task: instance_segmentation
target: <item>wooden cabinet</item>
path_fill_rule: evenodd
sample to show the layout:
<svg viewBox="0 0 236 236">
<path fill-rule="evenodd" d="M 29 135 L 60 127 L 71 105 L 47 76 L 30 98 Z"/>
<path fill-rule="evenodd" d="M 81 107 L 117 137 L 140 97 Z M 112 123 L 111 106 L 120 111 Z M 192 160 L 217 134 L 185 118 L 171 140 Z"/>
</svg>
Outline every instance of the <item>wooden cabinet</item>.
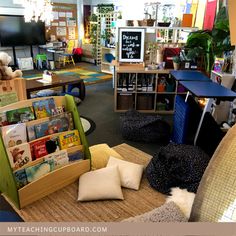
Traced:
<svg viewBox="0 0 236 236">
<path fill-rule="evenodd" d="M 141 112 L 149 113 L 168 114 L 173 114 L 174 110 L 175 98 L 177 93 L 178 87 L 177 83 L 170 75 L 168 70 L 134 70 L 121 70 L 117 69 L 115 75 L 115 87 L 114 94 L 115 99 L 114 103 L 116 112 L 124 112 L 130 109 L 135 109 Z"/>
<path fill-rule="evenodd" d="M 14 176 L 3 140 L 0 134 L 0 149 L 1 153 L 0 158 L 0 171 L 1 175 L 0 182 L 0 191 L 18 208 L 22 208 L 25 206 L 30 204 L 35 201 L 76 181 L 77 181 L 80 175 L 90 170 L 90 154 L 87 141 L 83 129 L 82 124 L 80 120 L 78 110 L 72 96 L 67 95 L 62 97 L 53 97 L 56 104 L 56 106 L 65 106 L 66 110 L 72 113 L 75 127 L 79 132 L 82 146 L 83 144 L 85 159 L 72 162 L 49 173 L 30 183 L 19 189 L 17 189 L 17 185 L 16 180 Z M 40 100 L 47 99 L 48 98 L 39 98 L 22 101 L 0 108 L 0 114 L 10 110 L 31 106 L 32 106 L 32 102 Z"/>
</svg>

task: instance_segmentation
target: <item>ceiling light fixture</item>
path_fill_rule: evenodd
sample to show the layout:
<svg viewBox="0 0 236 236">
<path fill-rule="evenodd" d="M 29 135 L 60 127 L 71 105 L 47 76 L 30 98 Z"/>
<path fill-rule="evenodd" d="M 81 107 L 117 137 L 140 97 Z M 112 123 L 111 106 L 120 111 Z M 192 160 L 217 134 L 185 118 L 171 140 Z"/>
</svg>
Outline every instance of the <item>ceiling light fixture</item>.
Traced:
<svg viewBox="0 0 236 236">
<path fill-rule="evenodd" d="M 23 3 L 24 10 L 24 14 L 25 22 L 35 21 L 36 22 L 40 20 L 46 23 L 46 25 L 49 25 L 52 20 L 53 20 L 52 7 L 53 9 L 51 0 L 24 0 Z"/>
</svg>

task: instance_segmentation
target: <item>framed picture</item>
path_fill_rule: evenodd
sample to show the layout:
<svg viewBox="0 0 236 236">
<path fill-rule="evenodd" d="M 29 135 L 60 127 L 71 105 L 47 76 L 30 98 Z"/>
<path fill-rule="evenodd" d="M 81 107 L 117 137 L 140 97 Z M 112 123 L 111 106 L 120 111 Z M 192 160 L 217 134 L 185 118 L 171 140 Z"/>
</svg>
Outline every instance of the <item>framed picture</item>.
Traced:
<svg viewBox="0 0 236 236">
<path fill-rule="evenodd" d="M 145 28 L 138 28 L 122 27 L 120 28 L 119 29 L 119 62 L 143 62 L 144 60 L 144 52 L 145 32 Z"/>
</svg>

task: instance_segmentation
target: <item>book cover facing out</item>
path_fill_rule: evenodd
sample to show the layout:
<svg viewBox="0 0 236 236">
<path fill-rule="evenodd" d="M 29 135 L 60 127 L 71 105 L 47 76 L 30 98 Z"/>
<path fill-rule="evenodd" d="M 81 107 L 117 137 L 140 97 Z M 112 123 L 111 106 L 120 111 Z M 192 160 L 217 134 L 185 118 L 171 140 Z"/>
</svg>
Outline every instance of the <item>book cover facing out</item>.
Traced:
<svg viewBox="0 0 236 236">
<path fill-rule="evenodd" d="M 27 142 L 27 138 L 26 127 L 25 123 L 19 123 L 21 124 L 16 124 L 12 125 L 4 126 L 0 129 L 2 130 L 2 135 L 4 143 L 6 148 L 11 147 L 22 144 L 23 143 Z"/>
<path fill-rule="evenodd" d="M 28 184 L 27 177 L 25 170 L 26 169 L 20 169 L 16 171 L 15 170 L 14 174 L 16 182 L 17 188 L 18 189 L 19 189 L 23 187 Z"/>
<path fill-rule="evenodd" d="M 54 170 L 54 160 L 52 159 L 48 160 L 46 160 L 41 163 L 38 164 L 33 166 L 27 167 L 26 166 L 25 170 L 27 177 L 27 181 L 30 183 L 38 179 L 48 173 Z"/>
<path fill-rule="evenodd" d="M 48 117 L 52 116 L 53 111 L 56 109 L 55 103 L 53 98 L 51 98 L 49 99 L 36 101 L 32 103 L 34 110 L 36 118 L 38 119 L 46 117 Z"/>
<path fill-rule="evenodd" d="M 64 134 L 59 135 L 59 141 L 60 147 L 61 149 L 65 149 L 75 146 L 80 145 L 81 143 L 78 130 L 74 130 L 72 131 L 68 131 Z"/>
<path fill-rule="evenodd" d="M 30 145 L 27 143 L 23 143 L 23 144 L 8 148 L 7 147 L 7 152 L 10 163 L 13 170 L 16 170 L 23 167 L 27 164 L 32 161 L 32 159 L 30 149 Z"/>
<path fill-rule="evenodd" d="M 25 108 L 20 108 L 12 110 L 6 112 L 7 119 L 10 124 L 21 123 L 27 122 L 35 119 L 33 108 L 34 107 L 23 107 Z"/>
<path fill-rule="evenodd" d="M 55 169 L 60 167 L 69 163 L 69 161 L 68 154 L 66 150 L 62 150 L 55 152 L 48 155 L 44 157 L 44 160 L 49 160 L 53 159 L 55 164 Z"/>
</svg>

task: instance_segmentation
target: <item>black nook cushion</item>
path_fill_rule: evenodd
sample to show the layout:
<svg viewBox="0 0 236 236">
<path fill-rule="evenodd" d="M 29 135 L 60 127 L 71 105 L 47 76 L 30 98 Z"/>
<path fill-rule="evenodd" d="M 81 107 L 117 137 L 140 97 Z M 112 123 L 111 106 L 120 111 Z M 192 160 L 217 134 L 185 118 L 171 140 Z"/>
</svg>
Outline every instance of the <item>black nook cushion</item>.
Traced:
<svg viewBox="0 0 236 236">
<path fill-rule="evenodd" d="M 196 193 L 199 184 L 203 174 L 208 164 L 210 157 L 202 151 L 199 147 L 190 145 L 170 143 L 166 146 L 162 147 L 159 152 L 155 154 L 146 169 L 146 175 L 149 182 L 152 187 L 158 191 L 165 194 L 169 194 L 171 187 L 178 187 L 186 189 L 190 192 Z"/>
<path fill-rule="evenodd" d="M 150 115 L 142 114 L 138 112 L 135 110 L 129 110 L 121 116 L 121 130 L 123 138 L 124 138 L 131 141 L 150 142 L 155 142 L 168 143 L 170 139 L 170 126 L 166 121 L 162 120 L 160 116 L 154 115 Z"/>
</svg>

